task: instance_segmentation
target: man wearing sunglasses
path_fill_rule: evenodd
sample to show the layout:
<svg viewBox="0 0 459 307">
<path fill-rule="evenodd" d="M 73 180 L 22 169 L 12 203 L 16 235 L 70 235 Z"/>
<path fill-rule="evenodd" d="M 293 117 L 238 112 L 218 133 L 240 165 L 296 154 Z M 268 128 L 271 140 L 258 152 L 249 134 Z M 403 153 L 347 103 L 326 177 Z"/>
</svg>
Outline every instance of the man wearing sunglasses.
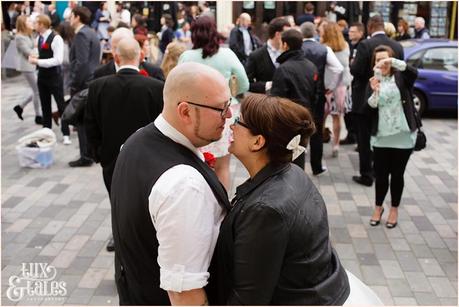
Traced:
<svg viewBox="0 0 459 307">
<path fill-rule="evenodd" d="M 179 65 L 170 72 L 164 86 L 164 109 L 154 122 L 136 132 L 126 141 L 118 157 L 113 177 L 111 193 L 113 234 L 115 241 L 115 276 L 121 305 L 202 305 L 215 302 L 215 267 L 212 259 L 221 221 L 229 208 L 227 193 L 212 170 L 205 164 L 203 154 L 197 149 L 221 138 L 225 121 L 231 117 L 229 88 L 223 76 L 211 67 L 201 64 L 189 62 Z"/>
</svg>

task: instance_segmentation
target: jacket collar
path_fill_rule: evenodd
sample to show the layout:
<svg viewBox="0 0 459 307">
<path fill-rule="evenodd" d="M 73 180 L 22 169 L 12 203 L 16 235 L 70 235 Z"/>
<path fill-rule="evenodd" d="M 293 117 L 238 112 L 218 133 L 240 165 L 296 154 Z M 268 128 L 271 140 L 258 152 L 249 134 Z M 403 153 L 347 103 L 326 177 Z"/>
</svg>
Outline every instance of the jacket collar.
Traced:
<svg viewBox="0 0 459 307">
<path fill-rule="evenodd" d="M 253 178 L 249 179 L 241 185 L 236 188 L 236 195 L 232 202 L 239 199 L 243 197 L 251 192 L 268 179 L 280 173 L 290 169 L 291 165 L 290 163 L 280 164 L 275 164 L 269 163 L 261 170 Z"/>
<path fill-rule="evenodd" d="M 301 50 L 289 50 L 284 52 L 277 58 L 277 62 L 282 64 L 284 62 L 291 59 L 294 60 L 300 60 L 304 59 L 304 54 L 303 50 L 299 49 Z"/>
</svg>

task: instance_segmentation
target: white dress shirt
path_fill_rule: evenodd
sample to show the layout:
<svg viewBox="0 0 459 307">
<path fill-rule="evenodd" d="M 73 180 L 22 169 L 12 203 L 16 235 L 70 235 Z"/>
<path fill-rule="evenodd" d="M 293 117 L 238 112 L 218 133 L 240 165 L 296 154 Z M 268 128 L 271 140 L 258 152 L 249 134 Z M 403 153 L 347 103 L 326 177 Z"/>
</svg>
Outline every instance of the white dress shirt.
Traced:
<svg viewBox="0 0 459 307">
<path fill-rule="evenodd" d="M 244 44 L 244 50 L 246 55 L 249 56 L 252 51 L 252 47 L 253 49 L 251 38 L 248 29 L 243 27 L 239 27 L 240 31 L 242 32 Z"/>
<path fill-rule="evenodd" d="M 275 67 L 278 68 L 280 64 L 276 61 L 278 57 L 279 57 L 281 53 L 280 50 L 277 49 L 273 47 L 270 40 L 268 40 L 267 43 L 267 50 L 271 59 L 272 62 Z"/>
<path fill-rule="evenodd" d="M 152 188 L 149 198 L 149 210 L 159 244 L 157 261 L 160 267 L 160 287 L 165 290 L 180 292 L 195 289 L 203 288 L 207 283 L 209 276 L 208 270 L 218 237 L 220 225 L 224 217 L 224 212 L 203 176 L 193 167 L 181 164 L 173 167 L 162 174 Z M 161 114 L 153 124 L 166 136 L 186 147 L 204 161 L 203 154 L 192 145 L 190 141 L 167 122 Z"/>
<path fill-rule="evenodd" d="M 64 43 L 62 37 L 56 34 L 51 44 L 51 48 L 53 52 L 53 57 L 48 59 L 39 59 L 37 60 L 37 64 L 39 67 L 48 68 L 62 65 L 64 57 Z M 47 40 L 52 31 L 49 29 L 42 35 L 43 39 L 43 45 Z M 37 36 L 37 44 L 38 46 L 39 37 L 41 36 Z"/>
</svg>

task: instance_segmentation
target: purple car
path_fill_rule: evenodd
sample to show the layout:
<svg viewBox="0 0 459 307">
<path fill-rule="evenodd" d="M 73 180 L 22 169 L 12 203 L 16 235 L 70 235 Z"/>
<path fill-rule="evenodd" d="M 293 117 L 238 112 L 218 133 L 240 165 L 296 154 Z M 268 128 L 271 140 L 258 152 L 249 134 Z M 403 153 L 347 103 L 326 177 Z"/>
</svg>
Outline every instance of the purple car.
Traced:
<svg viewBox="0 0 459 307">
<path fill-rule="evenodd" d="M 400 42 L 404 48 L 405 58 L 406 62 L 418 68 L 419 74 L 414 86 L 415 103 L 416 107 L 421 114 L 427 110 L 444 110 L 446 109 L 457 110 L 458 106 L 458 42 L 445 39 L 429 39 L 427 40 L 408 40 Z"/>
</svg>

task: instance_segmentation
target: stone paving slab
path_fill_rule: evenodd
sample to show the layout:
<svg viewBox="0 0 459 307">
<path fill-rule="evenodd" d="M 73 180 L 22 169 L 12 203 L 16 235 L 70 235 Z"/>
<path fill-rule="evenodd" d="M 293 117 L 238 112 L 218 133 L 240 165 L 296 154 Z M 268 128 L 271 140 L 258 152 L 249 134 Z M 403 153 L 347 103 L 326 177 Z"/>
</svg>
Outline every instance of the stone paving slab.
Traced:
<svg viewBox="0 0 459 307">
<path fill-rule="evenodd" d="M 18 138 L 39 128 L 33 122 L 34 117 L 32 104 L 24 109 L 24 121 L 18 120 L 12 109 L 27 89 L 22 75 L 2 81 L 1 104 L 1 148 L 2 290 L 2 305 L 118 305 L 118 298 L 114 281 L 113 254 L 106 251 L 105 246 L 111 230 L 110 206 L 103 182 L 101 169 L 98 164 L 88 168 L 70 169 L 66 163 L 78 157 L 78 141 L 75 131 L 71 135 L 72 144 L 64 147 L 59 127 L 52 127 L 58 139 L 54 152 L 54 165 L 47 169 L 19 168 L 15 147 Z M 457 243 L 457 163 L 457 119 L 441 118 L 426 118 L 423 122 L 428 141 L 427 149 L 413 154 L 409 162 L 405 178 L 405 189 L 400 210 L 399 227 L 389 230 L 384 227 L 385 215 L 380 227 L 368 226 L 374 200 L 374 187 L 368 188 L 355 184 L 350 177 L 357 174 L 358 158 L 353 146 L 342 146 L 338 158 L 331 158 L 331 145 L 324 145 L 324 163 L 330 171 L 320 177 L 312 177 L 310 167 L 306 164 L 306 171 L 321 192 L 327 206 L 332 241 L 345 267 L 373 289 L 386 305 L 457 305 L 457 270 L 458 266 Z M 20 276 L 23 263 L 47 263 L 56 266 L 55 280 L 65 282 L 67 293 L 61 297 L 25 297 L 15 303 L 6 296 L 10 276 Z M 230 167 L 233 180 L 230 195 L 234 195 L 236 186 L 245 181 L 248 176 L 242 165 L 232 158 Z M 384 205 L 389 209 L 390 199 L 389 194 Z"/>
</svg>

